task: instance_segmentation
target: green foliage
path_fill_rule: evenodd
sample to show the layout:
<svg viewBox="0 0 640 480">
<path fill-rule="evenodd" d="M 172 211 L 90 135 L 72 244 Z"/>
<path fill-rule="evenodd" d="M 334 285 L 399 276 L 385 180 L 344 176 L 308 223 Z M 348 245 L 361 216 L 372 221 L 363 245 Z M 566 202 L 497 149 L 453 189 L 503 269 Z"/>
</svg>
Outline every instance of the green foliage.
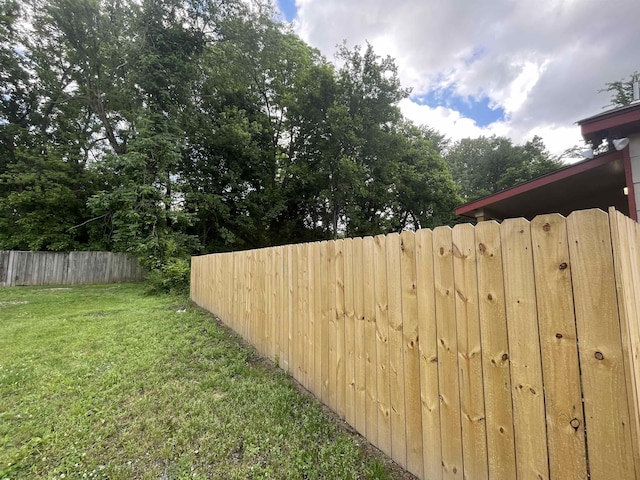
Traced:
<svg viewBox="0 0 640 480">
<path fill-rule="evenodd" d="M 550 156 L 540 138 L 535 137 L 523 145 L 514 145 L 509 138 L 493 136 L 474 139 L 467 138 L 454 143 L 445 156 L 446 161 L 463 198 L 467 201 L 495 193 L 554 170 L 562 166 L 561 161 Z"/>
<path fill-rule="evenodd" d="M 167 260 L 164 264 L 150 272 L 147 277 L 147 292 L 154 294 L 161 293 L 186 294 L 189 292 L 190 280 L 190 261 L 182 258 L 172 258 Z"/>
<path fill-rule="evenodd" d="M 418 129 L 402 119 L 397 103 L 409 94 L 400 85 L 394 60 L 377 56 L 371 46 L 338 49 L 342 66 L 337 69 L 284 25 L 275 21 L 273 7 L 236 0 L 222 2 L 151 0 L 131 3 L 120 0 L 36 0 L 24 3 L 0 0 L 0 60 L 3 71 L 0 83 L 0 248 L 43 249 L 103 249 L 135 253 L 148 271 L 162 279 L 174 261 L 197 252 L 212 252 L 325 239 L 345 235 L 366 235 L 451 222 L 452 207 L 460 200 L 440 155 L 447 144 L 442 136 L 428 128 Z"/>
<path fill-rule="evenodd" d="M 611 102 L 610 106 L 619 107 L 629 105 L 633 100 L 633 83 L 640 81 L 640 72 L 636 71 L 627 79 L 623 79 L 605 84 L 606 88 L 600 90 L 599 92 L 609 92 L 611 96 L 610 98 Z"/>
<path fill-rule="evenodd" d="M 17 147 L 13 153 L 13 159 L 5 163 L 4 170 L 0 172 L 0 249 L 35 250 L 66 250 L 83 249 L 90 241 L 88 229 L 77 227 L 87 215 L 86 205 L 88 190 L 91 186 L 89 177 L 78 171 L 77 166 L 64 161 L 54 152 L 45 156 L 37 153 L 32 149 Z"/>
</svg>

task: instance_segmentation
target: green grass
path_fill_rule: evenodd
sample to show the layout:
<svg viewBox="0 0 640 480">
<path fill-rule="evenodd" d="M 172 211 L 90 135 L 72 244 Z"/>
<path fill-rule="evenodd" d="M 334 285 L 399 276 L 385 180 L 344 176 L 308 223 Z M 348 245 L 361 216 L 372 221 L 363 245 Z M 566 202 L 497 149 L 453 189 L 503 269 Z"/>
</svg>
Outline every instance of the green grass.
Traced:
<svg viewBox="0 0 640 480">
<path fill-rule="evenodd" d="M 239 342 L 237 337 L 218 325 L 212 317 L 180 297 L 145 296 L 141 284 L 65 288 L 25 287 L 0 289 L 0 478 L 145 478 L 154 479 L 211 478 L 264 479 L 327 478 L 390 478 L 389 463 L 361 440 L 327 417 L 316 400 L 298 393 L 290 377 L 259 360 L 254 351 Z"/>
</svg>

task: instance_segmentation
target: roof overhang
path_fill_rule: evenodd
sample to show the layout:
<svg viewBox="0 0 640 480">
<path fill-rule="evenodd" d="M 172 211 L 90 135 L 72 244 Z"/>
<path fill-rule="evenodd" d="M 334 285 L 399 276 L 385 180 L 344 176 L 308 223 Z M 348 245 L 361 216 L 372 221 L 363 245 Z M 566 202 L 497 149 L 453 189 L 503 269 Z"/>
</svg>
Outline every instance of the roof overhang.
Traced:
<svg viewBox="0 0 640 480">
<path fill-rule="evenodd" d="M 492 195 L 469 202 L 456 208 L 455 214 L 472 218 L 480 217 L 500 219 L 516 217 L 532 218 L 539 214 L 560 213 L 566 216 L 574 210 L 592 208 L 607 209 L 610 205 L 629 216 L 629 202 L 623 190 L 626 185 L 624 156 L 622 152 L 613 151 L 563 168 Z"/>
<path fill-rule="evenodd" d="M 630 105 L 613 109 L 576 122 L 581 128 L 581 133 L 585 141 L 596 147 L 605 139 L 619 138 L 640 131 L 640 101 Z"/>
</svg>

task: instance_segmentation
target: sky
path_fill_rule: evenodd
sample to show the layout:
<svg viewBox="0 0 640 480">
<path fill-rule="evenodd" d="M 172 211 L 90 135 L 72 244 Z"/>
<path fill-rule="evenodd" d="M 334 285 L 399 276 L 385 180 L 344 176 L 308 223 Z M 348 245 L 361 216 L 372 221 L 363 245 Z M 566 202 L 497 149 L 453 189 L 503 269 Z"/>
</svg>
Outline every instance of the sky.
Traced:
<svg viewBox="0 0 640 480">
<path fill-rule="evenodd" d="M 609 93 L 599 93 L 606 83 L 628 78 L 633 72 L 640 70 L 640 0 L 494 0 L 482 2 L 473 0 L 276 0 L 280 11 L 301 38 L 324 54 L 326 58 L 333 60 L 337 45 L 345 41 L 348 47 L 370 43 L 378 55 L 389 55 L 395 59 L 403 87 L 412 88 L 411 96 L 399 105 L 405 117 L 438 130 L 453 140 L 469 137 L 500 135 L 508 136 L 516 143 L 523 143 L 537 135 L 541 137 L 550 152 L 559 155 L 566 149 L 581 142 L 580 129 L 574 122 L 605 110 L 610 101 Z"/>
</svg>

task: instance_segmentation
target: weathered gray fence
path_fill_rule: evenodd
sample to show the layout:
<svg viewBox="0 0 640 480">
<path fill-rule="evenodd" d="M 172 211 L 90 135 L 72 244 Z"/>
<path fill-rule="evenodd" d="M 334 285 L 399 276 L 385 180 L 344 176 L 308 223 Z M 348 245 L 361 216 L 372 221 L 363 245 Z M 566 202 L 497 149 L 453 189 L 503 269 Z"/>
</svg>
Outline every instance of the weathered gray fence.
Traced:
<svg viewBox="0 0 640 480">
<path fill-rule="evenodd" d="M 139 281 L 144 279 L 144 271 L 137 263 L 136 259 L 127 254 L 107 252 L 41 252 L 19 251 L 0 251 L 0 286 L 75 285 Z"/>
</svg>

